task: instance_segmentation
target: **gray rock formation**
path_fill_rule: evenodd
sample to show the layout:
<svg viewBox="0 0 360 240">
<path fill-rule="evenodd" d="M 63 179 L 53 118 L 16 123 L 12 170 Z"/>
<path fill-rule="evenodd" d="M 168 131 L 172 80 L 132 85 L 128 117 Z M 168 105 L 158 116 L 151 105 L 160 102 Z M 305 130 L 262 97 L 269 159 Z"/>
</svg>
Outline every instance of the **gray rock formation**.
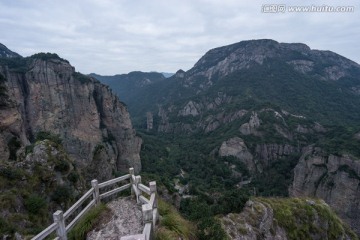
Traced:
<svg viewBox="0 0 360 240">
<path fill-rule="evenodd" d="M 323 199 L 336 211 L 338 215 L 350 225 L 353 230 L 360 234 L 360 222 L 359 218 L 360 214 L 360 191 L 359 187 L 360 181 L 360 160 L 347 155 L 343 156 L 325 155 L 319 148 L 309 147 L 304 152 L 294 170 L 294 181 L 289 191 L 292 196 L 301 197 L 306 196 L 315 197 Z"/>
<path fill-rule="evenodd" d="M 7 106 L 0 109 L 0 127 L 2 131 L 0 137 L 1 146 L 0 151 L 3 161 L 8 159 L 9 149 L 6 145 L 13 138 L 18 139 L 22 145 L 27 145 L 33 142 L 38 132 L 45 131 L 60 135 L 67 153 L 74 159 L 79 167 L 84 168 L 94 160 L 94 151 L 101 146 L 105 148 L 100 165 L 103 163 L 110 164 L 110 168 L 114 171 L 125 171 L 132 166 L 138 173 L 141 168 L 139 152 L 142 139 L 136 137 L 126 108 L 108 88 L 97 81 L 75 72 L 74 68 L 65 60 L 58 58 L 45 59 L 34 57 L 30 57 L 24 71 L 21 71 L 4 66 L 0 66 L 0 74 L 4 76 L 10 102 Z M 98 176 L 98 178 L 106 178 L 111 176 Z"/>
<path fill-rule="evenodd" d="M 228 156 L 233 156 L 237 158 L 241 161 L 247 166 L 249 170 L 254 172 L 256 169 L 255 163 L 254 163 L 252 154 L 249 151 L 245 143 L 242 138 L 236 137 L 235 137 L 223 142 L 219 150 L 219 154 L 221 157 Z"/>
<path fill-rule="evenodd" d="M 147 131 L 149 131 L 153 129 L 153 114 L 151 112 L 147 112 L 146 116 L 147 118 Z"/>
<path fill-rule="evenodd" d="M 271 162 L 278 160 L 279 158 L 291 155 L 291 154 L 300 152 L 300 149 L 295 148 L 295 147 L 288 144 L 274 144 L 271 143 L 267 144 L 257 144 L 256 146 L 255 153 L 256 151 L 255 157 L 259 159 L 263 167 L 269 166 Z"/>
<path fill-rule="evenodd" d="M 248 123 L 246 123 L 242 124 L 239 130 L 244 135 L 249 135 L 251 134 L 258 135 L 256 128 L 260 126 L 260 120 L 256 112 L 253 112 Z"/>
<path fill-rule="evenodd" d="M 223 227 L 230 238 L 234 240 L 255 240 L 259 239 L 274 240 L 284 240 L 288 239 L 285 230 L 277 225 L 274 221 L 273 209 L 267 205 L 263 203 L 259 202 L 248 201 L 242 213 L 238 214 L 231 213 L 223 217 L 221 220 Z"/>
<path fill-rule="evenodd" d="M 181 116 L 187 116 L 189 115 L 194 116 L 198 116 L 200 114 L 198 109 L 199 107 L 200 106 L 192 101 L 189 101 L 184 107 L 182 110 L 180 110 L 178 115 Z"/>
</svg>

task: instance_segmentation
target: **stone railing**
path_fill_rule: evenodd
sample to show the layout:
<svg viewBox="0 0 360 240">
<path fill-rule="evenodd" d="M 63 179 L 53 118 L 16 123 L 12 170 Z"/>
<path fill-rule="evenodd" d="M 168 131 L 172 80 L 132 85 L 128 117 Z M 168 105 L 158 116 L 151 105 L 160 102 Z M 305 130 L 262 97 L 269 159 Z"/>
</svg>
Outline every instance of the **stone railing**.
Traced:
<svg viewBox="0 0 360 240">
<path fill-rule="evenodd" d="M 99 204 L 101 200 L 115 194 L 130 188 L 133 196 L 135 196 L 138 204 L 142 204 L 142 208 L 144 229 L 142 234 L 122 237 L 121 240 L 135 239 L 146 240 L 152 240 L 155 226 L 159 218 L 158 215 L 157 205 L 156 182 L 150 182 L 148 187 L 141 183 L 141 176 L 134 176 L 134 168 L 129 168 L 129 174 L 101 183 L 96 180 L 91 181 L 92 188 L 85 193 L 81 198 L 64 213 L 60 209 L 53 214 L 54 223 L 53 223 L 33 238 L 31 240 L 40 240 L 45 238 L 54 232 L 56 232 L 56 239 L 61 240 L 67 240 L 67 235 L 69 232 L 80 219 L 85 214 L 93 207 Z M 101 188 L 102 189 L 129 179 L 131 182 L 118 187 L 104 193 L 100 193 Z M 68 224 L 66 224 L 73 214 L 80 211 L 80 213 L 76 214 Z M 88 202 L 85 207 L 82 207 L 87 200 Z M 144 197 L 144 192 L 148 197 Z"/>
</svg>

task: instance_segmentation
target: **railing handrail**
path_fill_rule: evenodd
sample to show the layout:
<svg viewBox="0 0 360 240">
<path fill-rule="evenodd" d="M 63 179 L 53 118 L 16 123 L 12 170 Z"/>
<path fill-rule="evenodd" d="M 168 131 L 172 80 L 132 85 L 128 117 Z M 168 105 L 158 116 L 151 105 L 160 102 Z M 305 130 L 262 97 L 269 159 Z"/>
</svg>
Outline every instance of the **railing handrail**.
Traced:
<svg viewBox="0 0 360 240">
<path fill-rule="evenodd" d="M 136 197 L 137 203 L 142 205 L 142 213 L 143 217 L 144 227 L 142 235 L 143 239 L 148 240 L 152 240 L 153 238 L 155 227 L 158 221 L 159 217 L 157 206 L 157 190 L 155 181 L 149 183 L 149 187 L 148 187 L 141 183 L 141 176 L 130 176 L 133 183 L 132 188 L 133 192 Z M 131 236 L 124 236 L 119 240 L 132 239 Z M 149 197 L 149 199 L 142 195 L 142 193 L 146 193 Z"/>
<path fill-rule="evenodd" d="M 144 227 L 142 235 L 144 239 L 149 240 L 153 239 L 153 234 L 158 217 L 156 186 L 156 182 L 150 182 L 148 187 L 141 183 L 141 176 L 135 176 L 133 167 L 129 169 L 129 174 L 98 184 L 98 180 L 92 180 L 91 183 L 92 187 L 74 204 L 64 213 L 60 209 L 53 214 L 54 222 L 36 236 L 31 239 L 34 240 L 40 240 L 45 238 L 55 231 L 57 232 L 57 239 L 63 240 L 67 240 L 67 233 L 71 230 L 84 214 L 88 212 L 93 207 L 97 205 L 102 199 L 130 188 L 132 191 L 132 195 L 136 195 L 136 200 L 139 205 L 143 203 L 142 208 Z M 130 183 L 124 185 L 101 194 L 99 192 L 100 189 L 128 179 L 130 179 Z M 80 213 L 76 215 L 72 221 L 66 226 L 65 221 L 91 196 L 94 198 L 84 207 Z M 142 195 L 142 193 L 146 193 L 149 197 L 149 199 Z"/>
<path fill-rule="evenodd" d="M 87 192 L 74 204 L 64 213 L 64 218 L 66 219 L 81 205 L 87 198 L 91 196 L 94 190 L 94 188 L 92 188 Z"/>
</svg>

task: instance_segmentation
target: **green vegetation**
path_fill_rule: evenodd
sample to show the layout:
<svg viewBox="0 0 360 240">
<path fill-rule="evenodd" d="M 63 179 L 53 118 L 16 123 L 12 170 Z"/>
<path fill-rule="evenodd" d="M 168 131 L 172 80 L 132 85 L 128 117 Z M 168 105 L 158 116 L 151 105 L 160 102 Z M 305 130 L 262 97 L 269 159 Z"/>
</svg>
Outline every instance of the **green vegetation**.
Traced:
<svg viewBox="0 0 360 240">
<path fill-rule="evenodd" d="M 15 137 L 12 137 L 8 143 L 8 148 L 10 152 L 9 159 L 10 160 L 16 160 L 17 156 L 16 157 L 17 150 L 21 147 L 21 143 L 19 139 Z"/>
<path fill-rule="evenodd" d="M 1 217 L 0 218 L 0 234 L 14 234 L 16 230 L 16 228 L 13 223 L 9 222 L 8 220 Z"/>
<path fill-rule="evenodd" d="M 174 207 L 160 199 L 159 198 L 158 205 L 158 209 L 161 216 L 160 222 L 155 234 L 156 235 L 155 239 L 159 240 L 176 239 L 180 238 L 189 240 L 196 239 L 196 230 L 192 223 L 186 220 L 176 211 Z"/>
<path fill-rule="evenodd" d="M 101 215 L 107 214 L 109 210 L 106 206 L 105 204 L 99 204 L 99 205 L 89 210 L 89 212 L 85 214 L 69 233 L 68 238 L 70 240 L 85 240 L 86 238 L 86 234 L 92 229 L 93 229 L 96 224 L 100 221 L 101 217 Z"/>
<path fill-rule="evenodd" d="M 21 74 L 26 73 L 29 69 L 29 64 L 35 60 L 33 59 L 40 59 L 44 61 L 48 61 L 52 59 L 56 59 L 69 63 L 68 61 L 64 59 L 59 57 L 57 54 L 53 53 L 38 53 L 26 58 L 21 57 L 5 58 L 0 58 L 0 65 L 3 66 L 7 66 L 10 70 Z"/>
<path fill-rule="evenodd" d="M 0 75 L 0 107 L 5 106 L 7 101 L 6 101 L 8 96 L 7 95 L 7 89 L 5 85 L 5 81 L 6 81 L 5 77 L 1 74 Z"/>
<path fill-rule="evenodd" d="M 74 200 L 73 191 L 71 187 L 66 185 L 62 186 L 58 186 L 54 191 L 51 196 L 51 199 L 57 203 L 59 204 L 66 203 L 64 204 L 69 203 L 73 200 Z"/>
<path fill-rule="evenodd" d="M 29 213 L 34 214 L 39 214 L 45 207 L 46 209 L 46 200 L 38 195 L 32 194 L 25 200 L 25 206 Z"/>
<path fill-rule="evenodd" d="M 360 140 L 353 137 L 356 133 L 360 132 L 360 128 L 358 126 L 354 127 L 348 126 L 347 127 L 343 126 L 330 126 L 332 127 L 327 127 L 328 131 L 324 135 L 316 144 L 327 152 L 327 153 L 340 156 L 340 155 L 349 153 L 359 158 L 360 158 L 360 147 L 359 149 Z"/>
<path fill-rule="evenodd" d="M 352 238 L 350 239 L 358 239 L 355 233 L 350 230 L 348 226 L 343 223 L 329 207 L 323 202 L 319 200 L 314 200 L 294 198 L 258 198 L 259 201 L 269 204 L 274 211 L 274 217 L 279 226 L 285 229 L 289 240 L 294 239 L 294 240 L 301 239 L 313 239 L 313 236 L 317 235 L 326 236 L 330 239 L 342 239 L 345 233 Z M 327 224 L 327 227 L 322 228 L 318 228 L 319 221 Z"/>
<path fill-rule="evenodd" d="M 20 73 L 25 73 L 28 69 L 29 58 L 26 58 L 19 57 L 15 58 L 0 58 L 0 65 L 2 66 L 6 66 L 10 69 L 9 70 Z"/>
<path fill-rule="evenodd" d="M 199 231 L 198 235 L 198 239 L 201 240 L 230 240 L 221 226 L 220 221 L 216 218 L 204 218 L 199 221 L 198 226 Z"/>
<path fill-rule="evenodd" d="M 111 87 L 111 88 L 116 94 L 116 95 L 120 96 L 120 100 L 127 104 L 132 101 L 136 101 L 139 105 L 146 104 L 143 97 L 139 97 L 137 89 L 146 88 L 150 82 L 155 83 L 164 80 L 165 78 L 161 73 L 153 72 L 143 72 L 135 71 L 128 74 L 123 74 L 111 76 L 102 76 L 94 74 L 89 75 L 97 79 L 103 83 Z"/>
<path fill-rule="evenodd" d="M 43 230 L 45 226 L 49 225 L 52 221 L 51 213 L 58 209 L 65 209 L 76 200 L 79 190 L 84 188 L 81 175 L 63 150 L 59 136 L 45 132 L 40 132 L 36 137 L 37 141 L 31 145 L 34 148 L 41 144 L 40 149 L 44 149 L 40 163 L 37 156 L 33 155 L 26 157 L 30 157 L 32 164 L 19 168 L 16 164 L 20 163 L 27 154 L 34 154 L 31 150 L 20 154 L 14 161 L 4 162 L 0 163 L 0 209 L 7 209 L 5 217 L 0 219 L 0 235 L 8 234 L 13 235 L 15 231 L 25 235 L 33 236 Z M 14 149 L 17 149 L 17 143 L 16 139 L 10 139 L 10 146 L 15 146 Z M 6 222 L 1 221 L 6 218 Z"/>
<path fill-rule="evenodd" d="M 36 136 L 35 140 L 38 141 L 47 140 L 45 139 L 49 140 L 54 143 L 58 145 L 60 145 L 62 144 L 62 140 L 60 136 L 61 135 L 50 133 L 52 132 L 43 131 L 39 131 L 36 135 Z"/>
<path fill-rule="evenodd" d="M 81 84 L 85 84 L 93 82 L 92 81 L 90 77 L 82 74 L 79 72 L 74 72 L 72 75 L 74 79 L 78 80 Z"/>
<path fill-rule="evenodd" d="M 359 175 L 354 169 L 347 165 L 341 165 L 338 170 L 338 171 L 342 171 L 348 173 L 349 177 L 350 178 L 354 178 L 360 180 L 360 176 Z"/>
<path fill-rule="evenodd" d="M 248 186 L 250 189 L 255 188 L 256 194 L 258 196 L 280 196 L 285 197 L 289 196 L 288 189 L 293 180 L 293 170 L 297 163 L 300 156 L 299 154 L 295 154 L 290 156 L 271 163 L 270 166 L 264 169 L 263 173 L 260 173 L 254 176 L 253 180 Z"/>
<path fill-rule="evenodd" d="M 34 59 L 40 59 L 44 61 L 48 61 L 52 59 L 56 59 L 67 62 L 68 63 L 69 63 L 68 61 L 64 59 L 59 57 L 57 54 L 53 53 L 39 53 L 35 54 L 29 57 L 29 58 Z"/>
</svg>

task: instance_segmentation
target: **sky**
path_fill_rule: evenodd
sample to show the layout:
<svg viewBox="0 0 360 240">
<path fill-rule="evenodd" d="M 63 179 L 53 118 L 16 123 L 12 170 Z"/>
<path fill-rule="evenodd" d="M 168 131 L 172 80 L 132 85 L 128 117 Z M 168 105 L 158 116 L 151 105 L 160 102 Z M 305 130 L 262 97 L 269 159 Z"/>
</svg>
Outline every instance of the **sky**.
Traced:
<svg viewBox="0 0 360 240">
<path fill-rule="evenodd" d="M 94 73 L 105 75 L 123 74 L 133 71 L 152 71 L 173 73 L 180 69 L 188 70 L 210 49 L 246 40 L 257 39 L 273 39 L 279 42 L 298 42 L 305 43 L 313 49 L 331 50 L 360 64 L 360 1 L 356 0 L 181 0 L 0 0 L 0 42 L 10 49 L 25 57 L 41 52 L 57 53 L 61 57 L 66 59 L 80 72 L 85 74 Z M 332 7 L 342 7 L 351 6 L 352 12 L 328 11 Z M 307 7 L 313 7 L 311 12 L 305 12 Z M 301 11 L 292 11 L 296 5 Z"/>
</svg>

